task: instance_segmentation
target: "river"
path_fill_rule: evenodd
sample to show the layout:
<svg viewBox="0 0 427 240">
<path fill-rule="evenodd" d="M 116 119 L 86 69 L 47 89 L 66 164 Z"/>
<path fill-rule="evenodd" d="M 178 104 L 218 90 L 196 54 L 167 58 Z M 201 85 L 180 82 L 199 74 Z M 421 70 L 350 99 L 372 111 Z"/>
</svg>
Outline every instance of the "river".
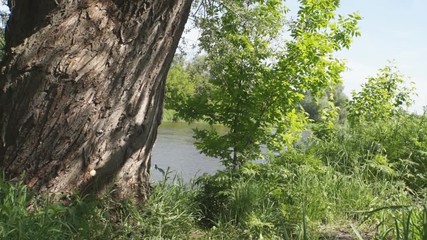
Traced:
<svg viewBox="0 0 427 240">
<path fill-rule="evenodd" d="M 164 178 L 159 170 L 155 169 L 155 164 L 159 168 L 165 170 L 169 167 L 172 172 L 169 177 L 173 177 L 176 174 L 182 177 L 185 182 L 187 182 L 191 179 L 204 173 L 209 173 L 211 174 L 222 168 L 222 166 L 218 159 L 206 157 L 198 151 L 194 145 L 193 133 L 192 128 L 206 128 L 206 124 L 199 124 L 175 123 L 164 122 L 159 127 L 157 139 L 152 151 L 152 158 L 151 181 L 158 181 Z"/>
<path fill-rule="evenodd" d="M 194 145 L 193 132 L 192 128 L 208 128 L 207 124 L 190 124 L 179 122 L 175 123 L 165 122 L 160 125 L 158 132 L 157 140 L 152 152 L 152 157 L 151 180 L 155 182 L 164 178 L 161 172 L 154 167 L 156 166 L 165 171 L 169 168 L 171 172 L 169 177 L 173 177 L 176 175 L 181 176 L 186 183 L 193 178 L 201 175 L 205 173 L 214 174 L 218 169 L 224 169 L 218 159 L 207 157 L 199 152 Z M 304 131 L 302 135 L 302 139 L 307 140 L 311 134 L 309 131 Z"/>
</svg>

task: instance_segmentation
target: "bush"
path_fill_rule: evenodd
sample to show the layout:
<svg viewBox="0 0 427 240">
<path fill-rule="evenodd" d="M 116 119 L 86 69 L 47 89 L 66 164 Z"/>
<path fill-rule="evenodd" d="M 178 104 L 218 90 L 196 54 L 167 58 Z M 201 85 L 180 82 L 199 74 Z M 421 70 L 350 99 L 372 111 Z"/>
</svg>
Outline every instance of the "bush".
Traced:
<svg viewBox="0 0 427 240">
<path fill-rule="evenodd" d="M 349 174 L 353 172 L 357 169 L 363 171 L 374 179 L 378 177 L 390 180 L 394 180 L 403 179 L 409 188 L 415 191 L 419 191 L 427 187 L 427 180 L 426 176 L 427 168 L 427 117 L 401 113 L 387 120 L 375 122 L 366 122 L 353 127 L 348 126 L 340 128 L 327 140 L 317 140 L 312 146 L 310 150 L 311 154 L 318 156 L 324 163 L 333 167 L 343 173 Z"/>
<path fill-rule="evenodd" d="M 203 205 L 205 221 L 210 222 L 213 227 L 209 232 L 210 236 L 222 237 L 221 233 L 230 232 L 237 237 L 248 239 L 258 239 L 262 237 L 269 239 L 313 239 L 345 232 L 354 235 L 350 225 L 357 225 L 365 236 L 374 236 L 373 230 L 369 227 L 376 225 L 381 217 L 385 218 L 392 223 L 392 214 L 377 214 L 366 220 L 366 212 L 384 206 L 407 205 L 412 204 L 412 198 L 405 190 L 404 182 L 387 180 L 386 178 L 369 178 L 361 173 L 363 169 L 355 169 L 354 173 L 348 174 L 337 171 L 331 166 L 326 165 L 314 155 L 296 151 L 289 151 L 279 156 L 271 156 L 267 163 L 261 164 L 245 164 L 240 169 L 233 172 L 220 172 L 212 176 L 205 176 L 198 181 L 201 188 L 198 199 Z"/>
</svg>

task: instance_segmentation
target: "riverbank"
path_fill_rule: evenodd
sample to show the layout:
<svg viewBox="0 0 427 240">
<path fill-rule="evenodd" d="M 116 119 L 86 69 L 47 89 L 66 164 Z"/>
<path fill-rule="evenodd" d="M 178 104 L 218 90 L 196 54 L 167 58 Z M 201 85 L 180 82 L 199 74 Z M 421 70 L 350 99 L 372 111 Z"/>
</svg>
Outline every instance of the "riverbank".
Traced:
<svg viewBox="0 0 427 240">
<path fill-rule="evenodd" d="M 268 155 L 263 164 L 248 162 L 233 170 L 212 170 L 211 175 L 205 175 L 186 181 L 164 168 L 159 180 L 153 183 L 150 197 L 144 204 L 136 204 L 126 201 L 116 201 L 108 194 L 98 199 L 74 195 L 65 204 L 35 195 L 21 183 L 7 183 L 0 179 L 0 239 L 216 239 L 410 239 L 427 239 L 427 216 L 425 167 L 427 146 L 427 116 L 403 115 L 398 118 L 376 124 L 360 125 L 356 128 L 341 126 L 326 134 L 322 131 L 319 139 L 315 134 L 308 145 L 295 147 L 277 155 Z M 183 148 L 172 137 L 167 145 L 159 148 L 163 152 L 175 145 L 179 149 Z M 191 134 L 179 140 L 192 144 Z M 166 129 L 159 129 L 159 140 L 163 134 Z M 169 163 L 177 156 L 172 154 L 168 159 Z M 177 131 L 191 131 L 191 127 Z M 153 158 L 153 164 L 159 161 Z"/>
</svg>

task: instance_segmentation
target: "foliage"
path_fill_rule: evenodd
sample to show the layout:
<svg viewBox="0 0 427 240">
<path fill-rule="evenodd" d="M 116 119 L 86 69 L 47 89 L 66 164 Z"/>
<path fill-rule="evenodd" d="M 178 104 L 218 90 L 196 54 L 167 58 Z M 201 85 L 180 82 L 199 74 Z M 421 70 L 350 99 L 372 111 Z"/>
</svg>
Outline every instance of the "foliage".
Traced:
<svg viewBox="0 0 427 240">
<path fill-rule="evenodd" d="M 336 126 L 336 122 L 326 119 L 316 125 L 315 134 L 285 151 L 270 155 L 267 162 L 259 164 L 245 162 L 239 169 L 221 171 L 211 177 L 205 177 L 199 180 L 201 190 L 198 200 L 201 204 L 205 220 L 215 226 L 208 234 L 209 236 L 221 238 L 224 232 L 230 233 L 234 238 L 259 239 L 308 239 L 333 238 L 338 235 L 361 239 L 424 239 L 427 232 L 425 202 L 426 178 L 426 162 L 427 142 L 425 137 L 427 132 L 426 115 L 420 116 L 407 113 L 401 110 L 399 103 L 394 109 L 390 107 L 388 118 L 360 118 L 356 124 Z M 331 103 L 331 112 L 323 115 L 334 120 L 333 103 Z M 357 104 L 369 106 L 359 98 Z M 325 136 L 319 129 L 328 130 Z M 408 94 L 404 101 L 411 101 Z M 396 98 L 390 97 L 387 102 L 391 102 Z"/>
<path fill-rule="evenodd" d="M 167 112 L 173 116 L 166 116 L 166 120 L 171 120 L 175 121 L 178 120 L 178 114 L 175 112 L 180 110 L 186 107 L 184 106 L 195 94 L 202 95 L 210 85 L 208 81 L 209 78 L 206 70 L 207 68 L 205 60 L 203 56 L 197 56 L 190 61 L 186 61 L 183 55 L 176 55 L 168 74 L 165 95 L 165 108 L 168 110 L 173 110 L 175 113 Z"/>
<path fill-rule="evenodd" d="M 178 118 L 176 116 L 176 111 L 171 109 L 163 109 L 162 118 L 162 122 L 177 122 L 178 120 Z"/>
<path fill-rule="evenodd" d="M 352 236 L 352 230 L 347 228 L 350 224 L 357 225 L 364 235 L 374 235 L 369 226 L 376 225 L 382 218 L 387 220 L 388 227 L 393 221 L 393 213 L 372 214 L 368 219 L 366 211 L 384 206 L 407 205 L 411 204 L 412 199 L 404 190 L 404 183 L 379 178 L 372 182 L 370 175 L 363 173 L 345 174 L 337 171 L 330 166 L 326 166 L 314 156 L 301 152 L 291 152 L 281 156 L 271 157 L 270 161 L 265 164 L 246 163 L 236 172 L 220 172 L 210 177 L 206 176 L 199 180 L 201 187 L 199 201 L 204 206 L 205 222 L 212 226 L 209 236 L 220 238 L 224 232 L 233 234 L 231 239 L 258 239 L 262 238 L 271 239 L 297 239 L 303 239 L 305 234 L 310 239 L 317 239 L 322 237 L 333 236 L 343 232 Z"/>
<path fill-rule="evenodd" d="M 341 83 L 331 88 L 327 88 L 324 94 L 319 98 L 317 98 L 308 91 L 304 94 L 304 98 L 301 102 L 301 105 L 305 112 L 308 114 L 309 118 L 315 122 L 323 122 L 322 115 L 322 111 L 328 108 L 331 101 L 332 101 L 335 107 L 339 108 L 339 119 L 338 119 L 340 123 L 344 123 L 347 114 L 346 111 L 346 105 L 348 100 L 346 95 L 343 92 L 344 87 Z"/>
<path fill-rule="evenodd" d="M 153 186 L 150 197 L 143 205 L 112 200 L 109 196 L 96 200 L 73 196 L 69 199 L 57 199 L 32 195 L 30 190 L 20 183 L 7 183 L 0 179 L 0 239 L 268 239 L 333 239 L 338 236 L 362 239 L 425 239 L 427 231 L 427 214 L 425 202 L 427 183 L 427 117 L 405 113 L 401 108 L 410 101 L 411 88 L 405 86 L 403 78 L 394 67 L 384 67 L 377 76 L 368 79 L 361 92 L 355 93 L 347 106 L 350 125 L 337 125 L 338 109 L 344 101 L 339 86 L 339 75 L 345 65 L 332 56 L 333 52 L 349 45 L 353 36 L 358 35 L 356 27 L 358 15 L 351 15 L 347 18 L 334 15 L 339 1 L 313 0 L 300 0 L 301 8 L 295 21 L 285 19 L 286 8 L 281 1 L 239 1 L 221 4 L 216 2 L 207 9 L 208 16 L 199 18 L 199 24 L 203 29 L 201 45 L 208 55 L 186 63 L 182 57 L 176 58 L 168 75 L 165 107 L 178 111 L 178 115 L 189 121 L 200 119 L 212 125 L 218 123 L 227 127 L 225 134 L 212 127 L 205 130 L 196 130 L 197 145 L 205 154 L 221 158 L 228 168 L 213 175 L 205 175 L 185 185 L 179 178 L 171 178 L 167 171 L 164 179 Z M 312 125 L 314 134 L 303 141 L 293 133 L 302 129 L 305 118 L 296 108 L 305 97 L 301 105 L 312 106 L 318 123 Z M 290 28 L 290 40 L 278 45 L 282 23 Z M 272 151 L 261 164 L 251 161 L 260 157 L 261 148 L 266 146 Z M 176 119 L 172 110 L 167 118 Z M 329 89 L 323 98 L 322 91 Z"/>
<path fill-rule="evenodd" d="M 271 154 L 263 164 L 246 162 L 238 169 L 221 171 L 212 176 L 207 175 L 187 184 L 166 174 L 164 180 L 154 185 L 150 198 L 143 206 L 125 202 L 117 202 L 108 197 L 96 201 L 74 197 L 68 200 L 68 206 L 35 197 L 24 186 L 0 182 L 0 238 L 11 239 L 63 239 L 64 235 L 68 239 L 276 239 L 332 239 L 337 236 L 346 236 L 354 239 L 357 235 L 362 239 L 424 239 L 425 213 L 421 190 L 414 192 L 398 176 L 405 172 L 399 165 L 389 164 L 389 156 L 407 153 L 401 146 L 419 133 L 418 137 L 426 137 L 425 131 L 413 126 L 422 126 L 425 116 L 403 115 L 398 125 L 383 125 L 383 142 L 378 142 L 378 128 L 366 128 L 362 133 L 343 127 L 328 139 L 310 139 L 294 148 L 280 154 Z M 399 134 L 387 129 L 392 126 L 398 126 Z M 379 146 L 386 148 L 388 155 L 383 151 L 378 152 Z M 414 169 L 407 169 L 409 174 Z"/>
<path fill-rule="evenodd" d="M 362 89 L 359 93 L 353 92 L 352 97 L 348 105 L 348 116 L 350 123 L 354 124 L 358 123 L 369 122 L 369 123 L 387 119 L 397 114 L 400 109 L 404 106 L 408 107 L 411 103 L 411 98 L 413 90 L 414 90 L 412 86 L 405 86 L 404 77 L 398 72 L 396 67 L 391 66 L 387 66 L 379 70 L 379 73 L 374 77 L 370 77 L 366 83 L 362 85 Z"/>
<path fill-rule="evenodd" d="M 404 79 L 395 67 L 384 67 L 376 77 L 369 78 L 367 82 L 358 93 L 353 92 L 353 99 L 348 102 L 348 118 L 350 125 L 338 128 L 329 133 L 327 138 L 318 139 L 310 150 L 324 162 L 340 171 L 347 173 L 353 172 L 355 168 L 360 169 L 367 169 L 372 175 L 385 177 L 389 179 L 404 179 L 409 187 L 417 191 L 427 187 L 427 181 L 424 173 L 427 169 L 426 160 L 427 142 L 425 136 L 427 130 L 426 117 L 408 114 L 402 110 L 402 106 L 409 105 L 412 88 L 406 86 Z M 318 137 L 317 127 L 314 132 Z"/>
<path fill-rule="evenodd" d="M 293 136 L 301 127 L 306 118 L 299 115 L 296 106 L 304 97 L 304 93 L 308 91 L 317 96 L 325 88 L 340 81 L 340 74 L 344 69 L 344 63 L 333 57 L 334 52 L 350 45 L 352 37 L 359 34 L 356 24 L 360 18 L 356 13 L 347 17 L 336 16 L 335 10 L 338 6 L 338 1 L 300 1 L 300 9 L 296 20 L 285 20 L 287 10 L 282 1 L 273 0 L 263 1 L 248 1 L 240 0 L 229 2 L 214 2 L 206 7 L 206 15 L 199 16 L 197 24 L 201 29 L 200 47 L 207 53 L 206 59 L 209 69 L 211 86 L 188 100 L 185 109 L 178 111 L 180 116 L 187 121 L 202 120 L 210 124 L 222 124 L 230 130 L 225 134 L 220 134 L 213 129 L 194 131 L 197 142 L 196 146 L 206 155 L 220 158 L 226 167 L 235 168 L 247 161 L 261 158 L 261 146 L 266 146 L 271 150 L 279 150 L 299 139 Z M 290 36 L 289 41 L 280 36 L 285 22 Z"/>
<path fill-rule="evenodd" d="M 418 191 L 427 187 L 427 177 L 424 175 L 427 170 L 427 138 L 425 137 L 427 132 L 427 117 L 401 113 L 389 119 L 352 128 L 348 127 L 339 128 L 328 140 L 317 141 L 310 150 L 327 164 L 333 166 L 341 172 L 350 173 L 357 169 L 364 168 L 374 176 L 381 176 L 390 179 L 403 179 L 411 189 Z"/>
<path fill-rule="evenodd" d="M 188 96 L 194 94 L 194 87 L 189 79 L 190 79 L 189 73 L 185 71 L 184 60 L 183 56 L 175 56 L 174 60 L 170 69 L 168 73 L 166 89 L 165 96 L 165 107 L 168 109 L 174 109 L 173 105 L 178 102 L 182 102 Z"/>
</svg>

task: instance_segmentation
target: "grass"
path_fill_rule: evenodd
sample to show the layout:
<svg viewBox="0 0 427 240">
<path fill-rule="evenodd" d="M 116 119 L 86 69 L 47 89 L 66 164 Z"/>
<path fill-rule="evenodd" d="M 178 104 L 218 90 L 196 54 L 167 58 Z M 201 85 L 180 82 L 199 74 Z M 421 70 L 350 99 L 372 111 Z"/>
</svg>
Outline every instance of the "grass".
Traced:
<svg viewBox="0 0 427 240">
<path fill-rule="evenodd" d="M 404 185 L 386 181 L 372 182 L 368 181 L 361 176 L 340 174 L 329 167 L 301 165 L 285 165 L 279 167 L 267 164 L 247 166 L 246 173 L 241 173 L 238 180 L 235 176 L 223 177 L 228 173 L 221 172 L 213 176 L 206 176 L 198 181 L 184 184 L 179 178 L 165 179 L 154 186 L 150 199 L 143 205 L 135 205 L 129 202 L 117 202 L 107 197 L 96 200 L 75 197 L 70 206 L 64 206 L 46 199 L 37 199 L 24 185 L 0 182 L 0 239 L 243 239 L 331 239 L 335 236 L 348 236 L 353 239 L 396 239 L 423 239 L 426 232 L 426 208 L 413 196 L 404 191 Z M 223 197 L 206 199 L 209 190 L 215 191 Z M 231 185 L 224 184 L 222 189 L 214 188 L 213 183 L 221 182 L 233 181 Z M 209 209 L 215 213 L 206 214 L 206 207 L 210 208 L 210 204 L 219 208 Z M 209 215 L 209 224 L 202 220 Z M 253 174 L 247 173 L 256 168 Z"/>
<path fill-rule="evenodd" d="M 425 196 L 424 154 L 427 150 L 426 127 L 425 122 L 412 119 L 372 127 L 357 132 L 347 129 L 338 130 L 330 137 L 322 140 L 313 139 L 308 146 L 288 150 L 284 153 L 268 156 L 264 164 L 248 163 L 236 170 L 222 170 L 212 176 L 206 175 L 186 184 L 178 177 L 173 177 L 167 170 L 162 181 L 155 183 L 149 199 L 142 205 L 136 205 L 130 202 L 118 202 L 108 196 L 96 200 L 73 195 L 69 205 L 65 206 L 46 197 L 35 196 L 24 185 L 17 183 L 8 183 L 0 179 L 0 239 L 288 239 L 398 239 L 403 240 L 427 238 L 427 206 Z M 405 167 L 401 162 L 414 162 Z"/>
<path fill-rule="evenodd" d="M 197 191 L 193 190 L 190 185 L 185 185 L 178 179 L 168 183 L 166 179 L 154 186 L 150 200 L 143 205 L 135 205 L 130 202 L 117 202 L 107 196 L 97 200 L 86 199 L 75 196 L 70 205 L 66 206 L 52 201 L 48 198 L 40 199 L 36 196 L 32 196 L 31 191 L 21 184 L 11 184 L 0 180 L 0 239 L 180 239 L 184 239 L 192 233 L 192 229 L 196 224 L 199 213 L 194 210 L 193 196 Z"/>
</svg>

